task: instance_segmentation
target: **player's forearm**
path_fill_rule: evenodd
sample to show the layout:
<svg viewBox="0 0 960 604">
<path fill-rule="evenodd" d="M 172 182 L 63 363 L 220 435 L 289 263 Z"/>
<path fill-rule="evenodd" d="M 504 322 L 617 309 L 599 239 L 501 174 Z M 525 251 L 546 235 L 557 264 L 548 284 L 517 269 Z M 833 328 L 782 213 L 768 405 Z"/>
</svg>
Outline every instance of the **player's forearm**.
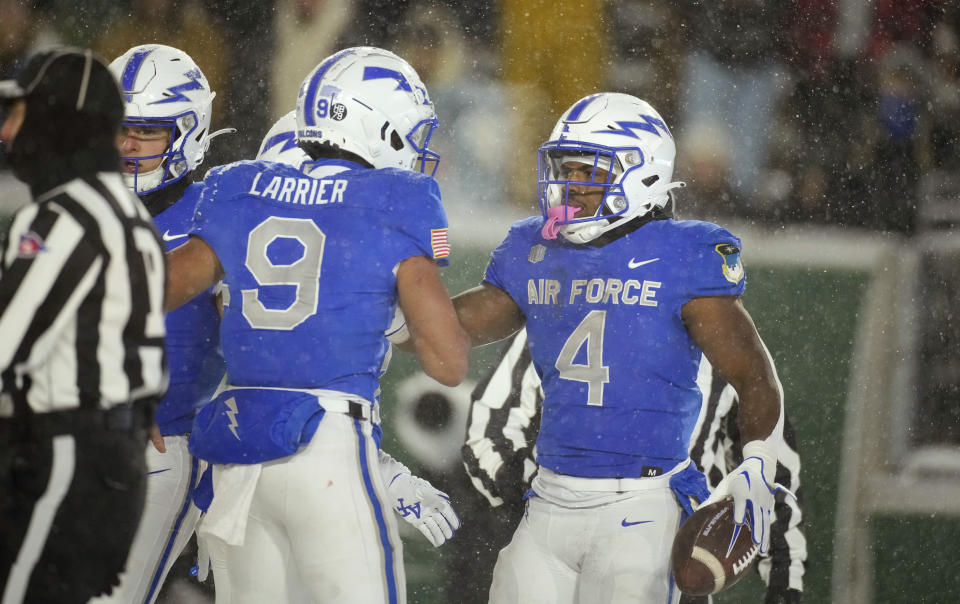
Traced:
<svg viewBox="0 0 960 604">
<path fill-rule="evenodd" d="M 410 334 L 410 340 L 424 372 L 432 378 L 447 386 L 458 386 L 466 376 L 469 368 L 470 340 L 457 321 L 445 289 L 433 296 L 432 300 L 421 299 L 423 308 L 418 308 L 414 317 L 408 316 L 408 326 Z"/>
<path fill-rule="evenodd" d="M 740 398 L 740 407 L 738 422 L 743 443 L 747 443 L 754 440 L 765 440 L 782 432 L 781 409 L 779 391 L 775 386 L 762 379 L 754 379 L 736 389 Z"/>
<path fill-rule="evenodd" d="M 515 333 L 524 326 L 524 318 L 519 308 L 510 296 L 502 290 L 487 283 L 461 293 L 452 299 L 460 324 L 469 337 L 472 346 L 479 346 L 501 340 Z"/>
<path fill-rule="evenodd" d="M 177 308 L 195 297 L 218 282 L 223 276 L 223 269 L 214 251 L 201 239 L 192 236 L 188 242 L 167 254 L 168 277 L 163 311 L 168 312 Z"/>
<path fill-rule="evenodd" d="M 421 347 L 416 341 L 415 333 L 413 337 L 416 346 L 418 359 L 423 370 L 427 375 L 444 385 L 453 387 L 459 385 L 466 377 L 469 366 L 469 341 L 465 335 L 461 337 L 455 336 L 451 342 L 439 347 Z"/>
</svg>

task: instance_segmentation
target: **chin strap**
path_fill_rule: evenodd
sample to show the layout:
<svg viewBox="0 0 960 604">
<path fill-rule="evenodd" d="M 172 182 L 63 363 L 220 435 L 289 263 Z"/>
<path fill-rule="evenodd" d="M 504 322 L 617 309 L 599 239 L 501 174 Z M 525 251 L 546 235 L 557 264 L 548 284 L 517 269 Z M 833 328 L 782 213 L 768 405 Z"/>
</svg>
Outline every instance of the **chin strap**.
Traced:
<svg viewBox="0 0 960 604">
<path fill-rule="evenodd" d="M 561 227 L 557 223 L 562 221 L 565 222 L 574 217 L 582 208 L 572 208 L 566 205 L 553 207 L 548 209 L 547 214 L 547 219 L 541 231 L 542 237 L 548 240 L 556 239 Z"/>
</svg>

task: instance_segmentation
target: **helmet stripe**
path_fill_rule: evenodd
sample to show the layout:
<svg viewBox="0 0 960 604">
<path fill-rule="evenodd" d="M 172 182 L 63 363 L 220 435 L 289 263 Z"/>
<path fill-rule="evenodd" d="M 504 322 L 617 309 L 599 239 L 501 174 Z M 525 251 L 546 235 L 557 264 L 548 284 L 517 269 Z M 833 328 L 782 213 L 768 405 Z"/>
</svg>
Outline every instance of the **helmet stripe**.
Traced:
<svg viewBox="0 0 960 604">
<path fill-rule="evenodd" d="M 346 55 L 354 52 L 354 49 L 348 48 L 337 53 L 331 56 L 318 67 L 309 82 L 306 93 L 306 97 L 304 101 L 304 117 L 308 126 L 316 126 L 314 112 L 312 108 L 316 101 L 317 87 L 319 82 L 330 68 L 341 58 Z"/>
<path fill-rule="evenodd" d="M 128 95 L 134 91 L 134 87 L 137 75 L 145 59 L 153 50 L 153 48 L 145 48 L 134 53 L 127 63 L 121 78 L 121 87 L 124 93 Z M 129 97 L 125 100 L 130 101 Z"/>
<path fill-rule="evenodd" d="M 573 106 L 564 121 L 576 121 L 591 102 L 600 95 L 599 93 L 592 95 L 586 97 Z"/>
</svg>

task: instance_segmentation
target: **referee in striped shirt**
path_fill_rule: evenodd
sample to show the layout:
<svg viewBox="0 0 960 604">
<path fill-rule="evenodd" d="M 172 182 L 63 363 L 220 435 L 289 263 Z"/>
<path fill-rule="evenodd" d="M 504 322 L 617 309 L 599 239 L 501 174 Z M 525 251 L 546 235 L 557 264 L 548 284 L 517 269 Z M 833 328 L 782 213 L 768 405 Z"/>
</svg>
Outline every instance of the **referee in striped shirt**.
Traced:
<svg viewBox="0 0 960 604">
<path fill-rule="evenodd" d="M 540 412 L 543 393 L 527 347 L 526 330 L 521 330 L 505 347 L 501 357 L 472 393 L 466 440 L 462 450 L 464 465 L 473 485 L 493 507 L 502 507 L 512 519 L 508 531 L 498 535 L 496 522 L 487 524 L 492 530 L 480 536 L 488 542 L 472 549 L 476 552 L 494 554 L 489 565 L 472 562 L 472 568 L 483 567 L 488 574 L 492 570 L 497 551 L 508 543 L 523 509 L 521 502 L 537 469 L 534 447 L 540 422 Z M 742 462 L 741 444 L 737 420 L 737 395 L 733 387 L 720 377 L 704 358 L 697 381 L 703 395 L 703 408 L 691 438 L 690 456 L 706 476 L 711 488 Z M 798 604 L 802 601 L 803 579 L 807 549 L 801 521 L 801 509 L 797 502 L 780 494 L 777 498 L 769 554 L 761 559 L 758 566 L 761 576 L 767 585 L 765 604 Z M 785 420 L 783 445 L 778 452 L 776 481 L 788 487 L 801 500 L 799 476 L 800 462 L 792 426 Z M 680 604 L 707 603 L 707 598 L 684 597 Z M 475 534 L 463 529 L 459 534 L 466 536 Z"/>
<path fill-rule="evenodd" d="M 13 174 L 30 186 L 33 203 L 17 211 L 0 252 L 0 586 L 3 604 L 29 602 L 83 603 L 114 585 L 123 566 L 142 511 L 146 482 L 144 452 L 154 402 L 166 386 L 162 301 L 166 276 L 163 247 L 147 211 L 123 183 L 115 140 L 125 108 L 117 85 L 104 63 L 87 50 L 60 48 L 34 55 L 16 80 L 0 81 L 0 100 L 3 110 L 1 136 Z"/>
</svg>

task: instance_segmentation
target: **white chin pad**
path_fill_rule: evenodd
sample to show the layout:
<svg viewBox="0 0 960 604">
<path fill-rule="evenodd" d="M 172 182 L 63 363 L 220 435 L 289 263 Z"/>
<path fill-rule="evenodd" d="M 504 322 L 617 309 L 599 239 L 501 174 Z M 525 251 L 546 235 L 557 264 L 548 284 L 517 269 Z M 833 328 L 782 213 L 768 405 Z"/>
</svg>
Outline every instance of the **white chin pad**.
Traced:
<svg viewBox="0 0 960 604">
<path fill-rule="evenodd" d="M 130 173 L 123 173 L 125 183 L 132 191 L 136 186 L 136 194 L 153 188 L 159 185 L 164 172 L 164 167 L 162 163 L 157 168 L 149 172 L 136 174 Z"/>
</svg>

